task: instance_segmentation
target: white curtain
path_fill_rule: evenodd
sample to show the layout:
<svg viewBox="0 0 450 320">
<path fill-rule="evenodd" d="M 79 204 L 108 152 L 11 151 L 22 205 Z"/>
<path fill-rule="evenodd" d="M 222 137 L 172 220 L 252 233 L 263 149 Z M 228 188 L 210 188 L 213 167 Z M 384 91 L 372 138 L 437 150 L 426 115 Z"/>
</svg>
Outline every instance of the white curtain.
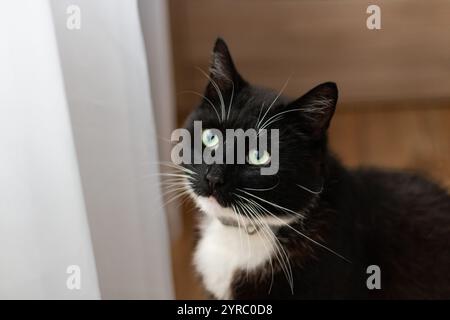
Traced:
<svg viewBox="0 0 450 320">
<path fill-rule="evenodd" d="M 0 198 L 0 298 L 92 298 L 117 299 L 173 298 L 168 231 L 158 181 L 158 149 L 145 50 L 136 0 L 91 0 L 79 1 L 11 0 L 0 2 Z M 67 266 L 77 265 L 81 272 L 81 288 L 68 288 Z M 67 28 L 68 8 L 75 4 L 80 10 L 80 29 Z"/>
</svg>

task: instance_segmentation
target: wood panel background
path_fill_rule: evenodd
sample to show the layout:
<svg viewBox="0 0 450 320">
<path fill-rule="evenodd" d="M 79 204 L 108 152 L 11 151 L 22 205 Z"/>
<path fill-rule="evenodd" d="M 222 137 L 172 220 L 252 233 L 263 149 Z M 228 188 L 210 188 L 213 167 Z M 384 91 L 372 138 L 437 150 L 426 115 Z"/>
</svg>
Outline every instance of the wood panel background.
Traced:
<svg viewBox="0 0 450 320">
<path fill-rule="evenodd" d="M 423 101 L 450 99 L 450 18 L 450 0 L 419 0 L 375 1 L 381 8 L 382 29 L 374 31 L 366 28 L 368 1 L 352 0 L 329 1 L 315 0 L 302 0 L 298 1 L 250 0 L 233 1 L 227 0 L 171 0 L 173 42 L 176 66 L 176 84 L 178 89 L 202 91 L 206 80 L 195 67 L 207 68 L 214 39 L 220 34 L 228 43 L 238 68 L 247 79 L 272 88 L 280 88 L 287 78 L 292 77 L 285 93 L 296 96 L 319 82 L 334 81 L 339 85 L 342 106 L 355 105 L 360 109 L 370 105 L 363 102 L 391 102 L 405 99 L 412 104 L 420 106 Z M 197 98 L 184 94 L 179 100 L 182 111 L 188 111 Z"/>
<path fill-rule="evenodd" d="M 198 102 L 197 95 L 182 93 L 188 90 L 202 92 L 207 81 L 195 67 L 207 70 L 212 46 L 216 37 L 221 36 L 226 40 L 239 70 L 246 79 L 254 83 L 277 89 L 291 76 L 285 93 L 297 97 L 319 82 L 334 81 L 338 84 L 340 95 L 337 112 L 330 129 L 330 145 L 345 164 L 352 167 L 363 165 L 420 171 L 450 188 L 450 1 L 442 0 L 393 0 L 375 1 L 381 8 L 382 30 L 373 31 L 366 29 L 366 7 L 373 2 L 354 0 L 327 1 L 317 0 L 241 0 L 169 0 L 170 8 L 178 118 L 180 124 Z M 204 298 L 191 266 L 191 254 L 193 243 L 193 212 L 185 211 L 185 226 L 182 237 L 173 243 L 173 264 L 177 298 Z"/>
</svg>

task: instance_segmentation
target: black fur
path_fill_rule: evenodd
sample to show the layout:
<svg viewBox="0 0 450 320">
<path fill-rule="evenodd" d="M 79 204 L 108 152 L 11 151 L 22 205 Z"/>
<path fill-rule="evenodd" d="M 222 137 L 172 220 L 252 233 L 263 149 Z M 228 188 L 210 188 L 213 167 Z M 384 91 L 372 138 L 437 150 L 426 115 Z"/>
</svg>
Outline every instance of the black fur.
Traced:
<svg viewBox="0 0 450 320">
<path fill-rule="evenodd" d="M 232 298 L 299 298 L 312 299 L 343 298 L 450 298 L 450 197 L 444 189 L 426 179 L 410 173 L 389 172 L 372 169 L 349 170 L 343 167 L 327 148 L 327 130 L 337 102 L 337 86 L 333 83 L 323 83 L 298 99 L 292 100 L 282 96 L 276 99 L 276 92 L 250 85 L 238 74 L 224 41 L 219 38 L 215 45 L 209 83 L 205 92 L 206 97 L 186 122 L 186 127 L 192 131 L 193 120 L 201 120 L 204 128 L 216 128 L 222 130 L 229 128 L 252 128 L 271 103 L 276 100 L 266 116 L 266 120 L 278 112 L 292 110 L 269 127 L 280 129 L 280 170 L 275 176 L 261 176 L 257 167 L 250 165 L 186 165 L 200 177 L 193 185 L 193 191 L 198 195 L 215 197 L 222 206 L 229 206 L 236 201 L 236 188 L 275 188 L 253 194 L 293 211 L 306 213 L 306 219 L 291 226 L 314 240 L 325 245 L 352 262 L 347 261 L 294 232 L 291 228 L 283 227 L 277 230 L 277 237 L 288 252 L 294 275 L 294 291 L 293 295 L 280 265 L 276 265 L 273 284 L 269 264 L 248 275 L 244 272 L 236 272 L 233 282 Z M 366 267 L 377 264 L 381 269 L 381 290 L 368 290 Z M 213 84 L 219 87 L 227 113 L 231 106 L 230 119 L 220 124 L 210 102 L 219 109 L 221 98 Z M 260 201 L 256 201 L 277 216 L 284 216 L 289 213 Z M 221 183 L 212 187 L 205 177 L 209 173 L 219 174 Z M 314 191 L 323 190 L 318 196 L 297 186 L 302 185 Z"/>
</svg>

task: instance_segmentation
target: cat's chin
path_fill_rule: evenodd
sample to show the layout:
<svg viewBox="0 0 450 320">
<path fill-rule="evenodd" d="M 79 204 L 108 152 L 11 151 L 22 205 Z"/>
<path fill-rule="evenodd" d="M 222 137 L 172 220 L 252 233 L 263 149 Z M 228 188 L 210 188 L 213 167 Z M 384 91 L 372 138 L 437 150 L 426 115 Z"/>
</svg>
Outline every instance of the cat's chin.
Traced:
<svg viewBox="0 0 450 320">
<path fill-rule="evenodd" d="M 234 212 L 232 208 L 228 207 L 224 207 L 220 205 L 216 199 L 212 196 L 207 197 L 203 196 L 196 196 L 195 201 L 197 205 L 207 216 L 215 218 L 219 220 L 226 220 L 247 225 L 251 224 L 253 225 L 254 221 L 250 221 L 247 217 L 240 216 L 237 219 L 237 213 Z M 289 224 L 295 221 L 295 217 L 290 216 L 282 217 L 266 217 L 260 217 L 261 220 L 272 226 L 281 226 Z"/>
<path fill-rule="evenodd" d="M 198 196 L 195 200 L 198 206 L 203 212 L 209 216 L 220 219 L 220 218 L 231 219 L 235 219 L 236 215 L 232 209 L 228 207 L 224 207 L 220 205 L 216 199 L 212 196 L 206 197 L 202 196 Z"/>
</svg>

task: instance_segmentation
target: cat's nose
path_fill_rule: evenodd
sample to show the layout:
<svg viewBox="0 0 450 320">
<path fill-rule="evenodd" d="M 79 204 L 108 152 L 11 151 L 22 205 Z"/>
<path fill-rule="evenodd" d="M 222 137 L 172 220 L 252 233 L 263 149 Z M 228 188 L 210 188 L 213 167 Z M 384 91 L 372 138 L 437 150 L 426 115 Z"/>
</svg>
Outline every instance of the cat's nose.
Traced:
<svg viewBox="0 0 450 320">
<path fill-rule="evenodd" d="M 225 169 L 224 165 L 213 164 L 215 165 L 210 165 L 207 169 L 206 176 L 205 174 L 205 179 L 211 192 L 215 191 L 219 186 L 224 184 Z"/>
<path fill-rule="evenodd" d="M 214 172 L 210 172 L 206 174 L 206 179 L 211 190 L 213 190 L 218 186 L 223 184 L 224 183 L 223 176 L 221 175 L 215 174 Z"/>
</svg>

